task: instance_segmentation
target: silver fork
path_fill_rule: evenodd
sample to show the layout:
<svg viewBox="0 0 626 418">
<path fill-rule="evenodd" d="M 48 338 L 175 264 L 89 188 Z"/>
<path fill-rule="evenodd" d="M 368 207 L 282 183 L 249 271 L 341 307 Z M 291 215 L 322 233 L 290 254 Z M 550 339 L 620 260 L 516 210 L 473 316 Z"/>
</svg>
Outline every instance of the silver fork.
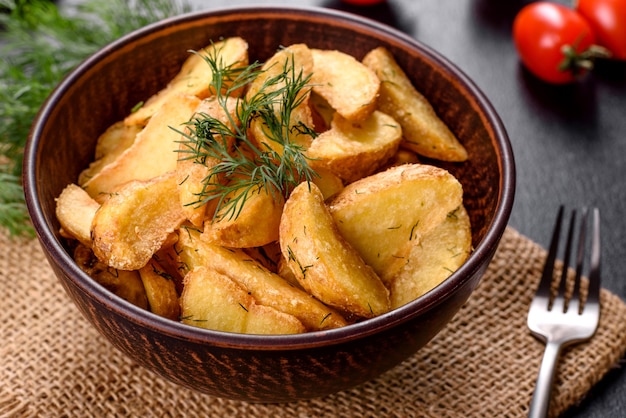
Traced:
<svg viewBox="0 0 626 418">
<path fill-rule="evenodd" d="M 576 211 L 572 211 L 563 258 L 563 267 L 559 279 L 558 289 L 555 296 L 552 290 L 553 271 L 561 234 L 561 226 L 563 219 L 563 207 L 560 207 L 554 229 L 549 251 L 538 288 L 530 306 L 527 322 L 532 334 L 537 338 L 546 343 L 546 346 L 530 407 L 529 417 L 536 418 L 546 416 L 549 408 L 551 391 L 555 375 L 557 363 L 562 349 L 566 346 L 588 340 L 593 336 L 598 324 L 600 313 L 599 295 L 600 291 L 600 240 L 599 209 L 592 209 L 592 221 L 587 296 L 585 302 L 581 301 L 580 285 L 586 249 L 587 210 L 583 209 L 579 232 L 576 259 L 575 279 L 572 291 L 567 291 L 567 275 L 574 238 Z"/>
</svg>

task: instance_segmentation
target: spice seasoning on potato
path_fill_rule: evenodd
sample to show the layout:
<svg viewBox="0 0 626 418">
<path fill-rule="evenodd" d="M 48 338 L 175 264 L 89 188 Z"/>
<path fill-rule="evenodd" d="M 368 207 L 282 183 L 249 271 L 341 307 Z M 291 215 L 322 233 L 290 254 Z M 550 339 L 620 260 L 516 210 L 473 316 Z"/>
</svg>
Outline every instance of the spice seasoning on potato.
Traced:
<svg viewBox="0 0 626 418">
<path fill-rule="evenodd" d="M 280 247 L 288 265 L 302 287 L 323 302 L 351 315 L 364 318 L 370 318 L 389 311 L 389 293 L 378 276 L 363 260 L 357 251 L 351 247 L 339 232 L 318 188 L 313 184 L 301 183 L 292 193 L 285 206 L 280 226 Z"/>
</svg>

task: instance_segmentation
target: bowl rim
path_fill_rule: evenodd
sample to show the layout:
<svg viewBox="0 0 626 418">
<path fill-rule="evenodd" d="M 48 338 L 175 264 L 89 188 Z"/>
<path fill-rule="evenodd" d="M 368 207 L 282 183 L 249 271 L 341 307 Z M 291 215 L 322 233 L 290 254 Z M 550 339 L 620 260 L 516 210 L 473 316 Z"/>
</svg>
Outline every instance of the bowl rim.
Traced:
<svg viewBox="0 0 626 418">
<path fill-rule="evenodd" d="M 492 256 L 505 229 L 512 209 L 515 191 L 515 164 L 511 144 L 502 121 L 487 97 L 463 71 L 442 55 L 416 39 L 386 24 L 361 16 L 338 10 L 319 7 L 262 5 L 258 6 L 234 6 L 191 12 L 168 18 L 143 27 L 123 36 L 95 52 L 65 76 L 45 101 L 34 120 L 24 149 L 23 185 L 28 212 L 41 245 L 48 253 L 49 262 L 56 261 L 69 280 L 84 293 L 101 304 L 109 306 L 114 312 L 139 326 L 179 339 L 217 346 L 254 350 L 291 350 L 339 344 L 391 329 L 421 314 L 433 306 L 441 303 L 458 288 L 481 269 L 480 260 Z M 358 323 L 335 329 L 291 335 L 258 335 L 231 333 L 200 328 L 163 318 L 136 306 L 111 293 L 92 279 L 80 269 L 48 226 L 37 196 L 36 151 L 41 138 L 42 130 L 57 101 L 83 73 L 113 52 L 150 34 L 195 21 L 223 16 L 260 14 L 296 17 L 310 17 L 353 25 L 358 28 L 375 32 L 395 42 L 419 51 L 424 57 L 441 65 L 457 79 L 465 90 L 471 94 L 492 127 L 495 138 L 500 138 L 493 144 L 500 151 L 498 161 L 502 175 L 500 179 L 500 191 L 494 215 L 485 235 L 475 248 L 469 259 L 447 279 L 431 291 L 411 302 L 382 315 Z"/>
</svg>

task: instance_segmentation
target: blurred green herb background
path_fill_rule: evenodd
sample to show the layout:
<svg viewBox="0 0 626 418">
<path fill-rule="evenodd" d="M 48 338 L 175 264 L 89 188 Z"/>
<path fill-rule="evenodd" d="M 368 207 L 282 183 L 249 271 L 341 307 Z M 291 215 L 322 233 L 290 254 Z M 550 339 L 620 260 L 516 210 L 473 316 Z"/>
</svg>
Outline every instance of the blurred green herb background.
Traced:
<svg viewBox="0 0 626 418">
<path fill-rule="evenodd" d="M 88 0 L 62 7 L 49 0 L 0 0 L 0 229 L 6 230 L 13 236 L 32 236 L 33 232 L 25 204 L 21 180 L 23 149 L 33 120 L 45 100 L 62 78 L 83 60 L 105 45 L 134 30 L 162 19 L 190 11 L 190 5 L 174 0 Z"/>
</svg>

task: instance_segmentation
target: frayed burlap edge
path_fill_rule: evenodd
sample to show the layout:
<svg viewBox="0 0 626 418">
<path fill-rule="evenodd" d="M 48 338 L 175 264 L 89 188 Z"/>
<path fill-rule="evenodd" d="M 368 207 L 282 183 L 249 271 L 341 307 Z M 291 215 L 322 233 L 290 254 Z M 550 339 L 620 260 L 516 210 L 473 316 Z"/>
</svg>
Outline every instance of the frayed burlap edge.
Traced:
<svg viewBox="0 0 626 418">
<path fill-rule="evenodd" d="M 0 235 L 0 284 L 3 290 L 0 307 L 0 417 L 66 416 L 71 417 L 103 416 L 186 417 L 258 416 L 289 417 L 519 417 L 526 416 L 544 346 L 530 335 L 526 327 L 526 313 L 542 268 L 546 251 L 513 229 L 508 227 L 493 261 L 476 291 L 452 322 L 428 345 L 395 369 L 357 388 L 320 399 L 279 405 L 250 404 L 211 397 L 178 387 L 143 369 L 114 349 L 90 327 L 64 293 L 49 267 L 37 242 L 33 240 L 11 240 Z M 603 289 L 601 296 L 602 314 L 599 329 L 591 342 L 567 349 L 560 364 L 551 407 L 551 416 L 557 416 L 583 399 L 585 395 L 612 367 L 616 367 L 626 348 L 626 305 L 616 296 Z"/>
</svg>

